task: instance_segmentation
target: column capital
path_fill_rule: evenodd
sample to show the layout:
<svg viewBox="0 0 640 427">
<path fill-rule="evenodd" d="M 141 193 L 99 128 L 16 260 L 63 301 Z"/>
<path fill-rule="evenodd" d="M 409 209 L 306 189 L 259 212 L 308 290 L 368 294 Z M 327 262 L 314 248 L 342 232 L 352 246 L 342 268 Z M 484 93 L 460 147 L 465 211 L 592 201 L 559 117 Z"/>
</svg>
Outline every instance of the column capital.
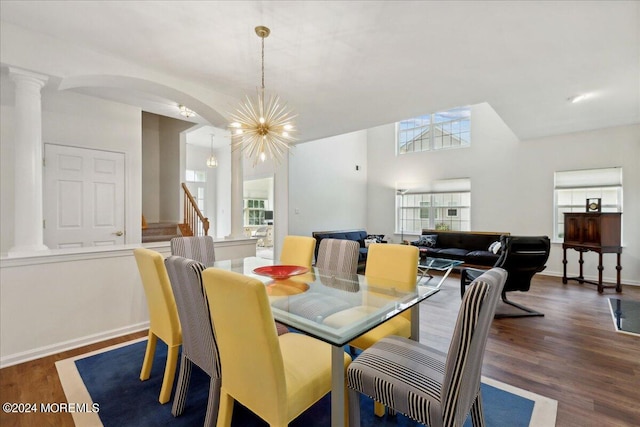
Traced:
<svg viewBox="0 0 640 427">
<path fill-rule="evenodd" d="M 40 87 L 42 87 L 46 84 L 49 79 L 48 76 L 30 71 L 15 67 L 8 67 L 9 75 L 11 79 L 15 82 L 20 81 L 29 81 L 33 83 L 39 84 Z"/>
</svg>

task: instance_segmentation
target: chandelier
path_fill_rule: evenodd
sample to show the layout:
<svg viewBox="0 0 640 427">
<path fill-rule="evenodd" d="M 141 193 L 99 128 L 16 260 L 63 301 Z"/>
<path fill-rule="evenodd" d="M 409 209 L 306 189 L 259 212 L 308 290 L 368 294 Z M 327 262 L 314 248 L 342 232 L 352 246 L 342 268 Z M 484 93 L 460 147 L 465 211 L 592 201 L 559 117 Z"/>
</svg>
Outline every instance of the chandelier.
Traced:
<svg viewBox="0 0 640 427">
<path fill-rule="evenodd" d="M 195 112 L 192 110 L 183 105 L 179 105 L 179 111 L 181 115 L 187 118 L 189 118 L 195 116 Z"/>
<path fill-rule="evenodd" d="M 207 167 L 211 168 L 215 168 L 219 165 L 217 159 L 214 154 L 213 149 L 214 134 L 211 134 L 211 142 L 210 157 L 207 159 L 206 163 Z"/>
<path fill-rule="evenodd" d="M 235 137 L 232 138 L 232 149 L 245 151 L 247 157 L 253 158 L 253 166 L 267 158 L 274 159 L 279 162 L 283 156 L 290 149 L 291 143 L 296 140 L 291 134 L 296 131 L 292 120 L 296 117 L 286 105 L 281 102 L 279 96 L 271 95 L 265 101 L 264 68 L 264 39 L 270 35 L 269 27 L 259 26 L 254 29 L 262 43 L 262 75 L 261 86 L 257 92 L 257 99 L 251 99 L 247 94 L 246 101 L 240 104 L 236 111 L 230 114 L 231 121 L 230 126 Z"/>
</svg>

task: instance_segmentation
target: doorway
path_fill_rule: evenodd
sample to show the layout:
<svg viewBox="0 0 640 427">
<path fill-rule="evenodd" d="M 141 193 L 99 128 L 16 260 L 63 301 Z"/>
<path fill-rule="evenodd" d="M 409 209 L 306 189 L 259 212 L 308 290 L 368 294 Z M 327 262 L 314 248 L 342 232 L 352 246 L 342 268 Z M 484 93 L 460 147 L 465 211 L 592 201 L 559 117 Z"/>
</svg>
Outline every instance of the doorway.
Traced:
<svg viewBox="0 0 640 427">
<path fill-rule="evenodd" d="M 270 176 L 259 178 L 249 178 L 244 180 L 243 185 L 243 222 L 245 235 L 257 238 L 256 249 L 256 255 L 263 258 L 274 259 L 275 214 L 274 210 L 275 204 L 274 195 L 275 191 L 274 184 L 274 176 Z"/>
</svg>

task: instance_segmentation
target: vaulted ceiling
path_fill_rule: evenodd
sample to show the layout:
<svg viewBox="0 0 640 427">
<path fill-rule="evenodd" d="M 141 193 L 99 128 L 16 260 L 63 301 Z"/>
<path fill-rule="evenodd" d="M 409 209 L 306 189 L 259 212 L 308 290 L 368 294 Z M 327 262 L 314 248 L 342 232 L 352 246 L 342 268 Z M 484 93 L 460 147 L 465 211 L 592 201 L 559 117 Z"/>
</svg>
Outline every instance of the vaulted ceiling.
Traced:
<svg viewBox="0 0 640 427">
<path fill-rule="evenodd" d="M 456 106 L 488 102 L 521 140 L 640 122 L 640 1 L 225 1 L 1 1 L 0 18 L 7 23 L 171 75 L 178 79 L 212 90 L 239 101 L 246 94 L 254 94 L 260 83 L 260 40 L 253 31 L 256 25 L 266 25 L 273 31 L 265 41 L 265 82 L 267 89 L 278 93 L 298 114 L 297 122 L 301 142 L 358 130 Z M 105 89 L 94 94 L 133 103 L 162 115 L 161 102 L 143 94 Z M 578 94 L 590 94 L 582 103 L 570 103 L 568 99 Z"/>
</svg>

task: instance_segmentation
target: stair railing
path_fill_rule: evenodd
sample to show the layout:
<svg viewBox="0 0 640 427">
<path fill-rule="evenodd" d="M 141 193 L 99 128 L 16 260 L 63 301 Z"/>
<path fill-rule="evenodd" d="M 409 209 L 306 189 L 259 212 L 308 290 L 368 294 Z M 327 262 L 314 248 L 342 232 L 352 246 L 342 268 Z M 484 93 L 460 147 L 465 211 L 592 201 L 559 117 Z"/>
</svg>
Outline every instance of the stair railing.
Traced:
<svg viewBox="0 0 640 427">
<path fill-rule="evenodd" d="M 184 193 L 183 203 L 184 215 L 183 224 L 180 224 L 180 229 L 183 236 L 204 236 L 208 235 L 209 226 L 210 226 L 208 218 L 204 216 L 197 205 L 197 203 L 185 183 L 181 183 Z"/>
</svg>

